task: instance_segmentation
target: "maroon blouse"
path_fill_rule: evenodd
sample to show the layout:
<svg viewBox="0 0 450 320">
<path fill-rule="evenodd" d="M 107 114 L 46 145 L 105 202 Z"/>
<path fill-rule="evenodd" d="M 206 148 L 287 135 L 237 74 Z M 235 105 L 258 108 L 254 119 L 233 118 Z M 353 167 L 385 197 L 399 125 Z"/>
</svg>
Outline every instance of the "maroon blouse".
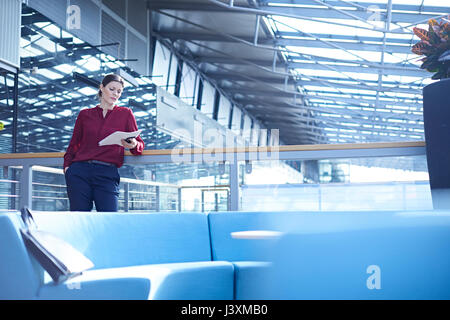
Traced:
<svg viewBox="0 0 450 320">
<path fill-rule="evenodd" d="M 112 163 L 119 167 L 123 166 L 124 156 L 124 147 L 117 145 L 99 146 L 98 143 L 113 132 L 118 131 L 132 132 L 138 130 L 136 120 L 130 108 L 115 106 L 112 110 L 108 110 L 106 116 L 103 118 L 103 110 L 97 105 L 96 107 L 82 110 L 79 114 L 76 121 L 71 141 L 64 156 L 64 168 L 70 166 L 73 162 L 91 160 L 97 160 Z M 140 136 L 136 138 L 137 142 L 137 146 L 129 151 L 134 155 L 141 155 L 145 145 Z"/>
</svg>

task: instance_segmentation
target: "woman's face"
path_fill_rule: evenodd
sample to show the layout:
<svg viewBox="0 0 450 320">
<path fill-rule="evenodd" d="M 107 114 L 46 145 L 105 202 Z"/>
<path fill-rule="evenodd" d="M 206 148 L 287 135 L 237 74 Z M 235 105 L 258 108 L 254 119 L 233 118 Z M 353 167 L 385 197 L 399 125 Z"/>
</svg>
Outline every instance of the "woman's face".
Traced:
<svg viewBox="0 0 450 320">
<path fill-rule="evenodd" d="M 100 87 L 102 94 L 101 99 L 108 104 L 114 104 L 117 102 L 121 95 L 123 90 L 123 87 L 121 83 L 116 81 L 111 81 L 105 86 L 104 87 L 102 83 Z"/>
</svg>

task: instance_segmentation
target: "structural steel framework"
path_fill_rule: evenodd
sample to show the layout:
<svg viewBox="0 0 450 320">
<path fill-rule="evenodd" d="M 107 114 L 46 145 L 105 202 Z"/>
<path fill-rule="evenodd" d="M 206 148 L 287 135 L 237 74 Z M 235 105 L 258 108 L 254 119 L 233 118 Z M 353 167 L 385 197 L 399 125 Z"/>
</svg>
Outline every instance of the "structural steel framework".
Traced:
<svg viewBox="0 0 450 320">
<path fill-rule="evenodd" d="M 328 0 L 291 0 L 231 1 L 206 0 L 202 1 L 151 1 L 151 6 L 158 18 L 153 32 L 159 37 L 170 40 L 182 52 L 189 52 L 185 56 L 200 67 L 209 78 L 215 79 L 221 88 L 237 103 L 241 105 L 269 128 L 280 128 L 280 139 L 286 144 L 336 143 L 417 140 L 423 139 L 422 98 L 422 87 L 430 82 L 430 74 L 419 68 L 418 56 L 411 54 L 411 46 L 418 40 L 413 38 L 412 27 L 426 23 L 428 19 L 446 17 L 450 11 L 449 4 L 444 1 L 410 0 L 360 1 Z"/>
<path fill-rule="evenodd" d="M 431 75 L 419 68 L 419 57 L 411 54 L 411 47 L 418 40 L 413 37 L 412 28 L 426 23 L 428 19 L 444 17 L 450 13 L 449 3 L 438 0 L 375 0 L 371 1 L 321 0 L 199 0 L 191 1 L 173 0 L 155 1 L 146 1 L 150 13 L 149 28 L 151 37 L 167 45 L 178 57 L 191 66 L 237 106 L 246 111 L 267 128 L 280 130 L 280 139 L 283 144 L 310 144 L 423 140 L 422 87 L 430 82 Z M 139 126 L 145 128 L 150 149 L 159 143 L 159 148 L 169 149 L 175 141 L 153 128 L 155 100 L 141 98 L 152 94 L 155 88 L 150 76 L 139 74 L 130 68 L 126 60 L 105 53 L 105 49 L 118 43 L 88 44 L 64 31 L 39 12 L 23 5 L 21 36 L 21 70 L 17 80 L 2 74 L 0 78 L 0 118 L 6 126 L 1 135 L 15 136 L 14 152 L 63 151 L 68 143 L 76 116 L 81 108 L 92 106 L 95 84 L 91 81 L 100 71 L 121 68 L 138 80 L 139 86 L 128 89 L 121 98 L 135 110 Z M 10 126 L 11 108 L 4 107 L 14 105 L 14 82 L 18 83 L 18 122 Z"/>
</svg>

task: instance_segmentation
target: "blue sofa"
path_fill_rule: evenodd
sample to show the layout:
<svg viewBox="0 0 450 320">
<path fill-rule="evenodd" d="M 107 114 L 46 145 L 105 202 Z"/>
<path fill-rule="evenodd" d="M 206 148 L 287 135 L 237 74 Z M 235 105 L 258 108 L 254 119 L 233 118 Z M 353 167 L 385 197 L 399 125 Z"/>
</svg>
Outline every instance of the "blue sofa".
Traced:
<svg viewBox="0 0 450 320">
<path fill-rule="evenodd" d="M 297 300 L 302 299 L 371 299 L 388 299 L 392 300 L 411 299 L 450 299 L 450 212 L 443 211 L 365 212 L 261 212 L 210 213 L 211 242 L 214 259 L 231 261 L 240 267 L 235 270 L 235 293 L 237 299 Z M 277 240 L 243 240 L 227 237 L 230 232 L 254 229 L 283 231 L 283 235 Z M 268 261 L 271 263 L 264 266 L 244 260 Z"/>
<path fill-rule="evenodd" d="M 93 261 L 96 267 L 62 284 L 56 285 L 27 251 L 22 241 L 19 229 L 23 224 L 18 213 L 0 213 L 0 299 L 201 299 L 205 300 L 262 299 L 450 299 L 450 218 L 450 214 L 443 212 L 319 212 L 304 213 L 286 212 L 225 212 L 204 214 L 200 213 L 118 213 L 36 212 L 34 217 L 40 229 L 52 232 L 71 244 Z M 235 239 L 230 236 L 231 232 L 248 230 L 276 230 L 285 233 L 278 239 Z"/>
<path fill-rule="evenodd" d="M 70 243 L 92 261 L 96 267 L 62 284 L 55 285 L 47 275 L 27 252 L 18 229 L 22 224 L 19 213 L 0 214 L 0 299 L 226 299 L 233 299 L 233 289 L 234 269 L 232 263 L 225 261 L 212 261 L 207 214 L 175 213 L 124 214 L 112 213 L 34 213 L 35 221 L 41 230 L 49 231 Z"/>
</svg>

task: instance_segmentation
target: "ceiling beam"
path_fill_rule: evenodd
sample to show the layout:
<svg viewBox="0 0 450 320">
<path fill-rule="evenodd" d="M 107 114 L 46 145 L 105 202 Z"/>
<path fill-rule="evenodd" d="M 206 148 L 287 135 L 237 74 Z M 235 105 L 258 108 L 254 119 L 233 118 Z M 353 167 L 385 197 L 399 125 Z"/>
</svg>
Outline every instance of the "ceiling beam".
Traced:
<svg viewBox="0 0 450 320">
<path fill-rule="evenodd" d="M 329 87 L 337 89 L 347 89 L 364 90 L 386 92 L 406 93 L 409 94 L 422 95 L 421 85 L 417 84 L 413 86 L 410 84 L 400 84 L 401 86 L 400 88 L 399 83 L 387 81 L 383 81 L 384 86 L 380 87 L 376 86 L 377 81 L 367 80 L 363 81 L 367 84 L 370 84 L 370 86 L 362 86 L 361 84 L 351 83 L 355 81 L 351 79 L 342 78 L 324 77 L 311 77 L 311 80 L 301 80 L 297 81 L 297 85 L 302 87 L 307 86 L 312 86 Z"/>
<path fill-rule="evenodd" d="M 376 106 L 374 99 L 367 99 L 362 96 L 351 98 L 341 97 L 338 92 L 333 96 L 326 94 L 315 95 L 309 94 L 301 94 L 299 91 L 298 96 L 298 100 L 302 99 L 306 100 L 310 99 L 315 100 L 321 100 L 345 103 L 353 106 L 370 107 L 387 107 L 392 106 L 414 108 L 419 109 L 422 107 L 422 103 L 412 102 L 396 101 L 394 100 L 390 101 L 380 100 Z M 295 94 L 286 92 L 251 89 L 250 89 L 244 87 L 231 89 L 224 88 L 225 91 L 234 96 L 238 94 L 246 96 L 264 97 L 266 96 L 271 97 L 294 98 Z"/>
<path fill-rule="evenodd" d="M 376 74 L 381 70 L 383 70 L 390 75 L 406 76 L 426 78 L 429 77 L 429 72 L 421 69 L 418 66 L 414 65 L 407 66 L 393 63 L 386 63 L 382 66 L 382 64 L 374 63 L 369 66 L 365 63 L 356 61 L 331 59 L 325 58 L 319 59 L 317 56 L 310 60 L 300 58 L 296 61 L 291 61 L 286 64 L 277 63 L 275 68 L 285 68 L 287 66 L 292 69 L 304 69 L 325 70 L 330 71 L 332 68 L 339 72 L 346 72 Z M 249 60 L 248 63 L 237 59 L 221 57 L 210 57 L 196 57 L 194 60 L 195 63 L 215 63 L 235 65 L 255 64 L 261 67 L 269 68 L 273 67 L 273 60 Z"/>
<path fill-rule="evenodd" d="M 325 121 L 327 127 L 333 129 L 338 129 L 336 130 L 324 130 L 325 135 L 328 133 L 339 135 L 339 133 L 346 135 L 355 135 L 356 133 L 360 135 L 370 136 L 389 137 L 393 138 L 392 135 L 399 137 L 403 135 L 409 137 L 412 139 L 421 139 L 410 137 L 413 136 L 419 136 L 423 137 L 423 133 L 411 131 L 399 131 L 382 128 L 377 128 L 355 127 L 350 127 L 336 123 L 328 123 Z M 286 122 L 295 123 L 297 119 L 289 118 L 284 119 L 279 119 L 281 125 Z M 394 139 L 400 139 L 394 137 Z M 302 125 L 300 122 L 300 126 Z M 291 126 L 291 124 L 288 125 Z"/>
<path fill-rule="evenodd" d="M 324 1 L 340 8 L 342 12 L 325 9 L 316 2 L 312 1 L 289 1 L 283 0 L 269 1 L 265 3 L 289 5 L 309 5 L 309 7 L 270 6 L 262 2 L 259 9 L 267 15 L 270 13 L 276 15 L 284 15 L 314 18 L 337 19 L 347 20 L 352 18 L 343 13 L 347 12 L 360 19 L 368 20 L 375 13 L 370 9 L 375 7 L 381 10 L 380 14 L 383 15 L 386 10 L 386 5 L 381 3 L 363 3 L 353 2 L 366 9 L 353 10 L 356 8 L 344 2 L 332 1 Z M 188 3 L 184 1 L 149 1 L 149 8 L 153 10 L 169 10 L 186 11 L 209 12 L 231 12 L 235 14 L 251 14 L 251 12 L 239 11 L 238 8 L 251 9 L 255 8 L 241 4 L 232 11 L 232 7 L 227 8 L 210 3 Z M 394 5 L 392 10 L 400 10 L 393 14 L 393 22 L 415 23 L 418 18 L 424 20 L 434 17 L 439 14 L 445 14 L 444 9 L 440 7 L 428 6 L 423 7 L 415 5 Z M 414 12 L 428 12 L 427 14 Z M 253 14 L 258 12 L 254 9 Z M 317 6 L 315 8 L 310 6 Z"/>
<path fill-rule="evenodd" d="M 366 12 L 369 7 L 373 7 L 375 6 L 387 12 L 387 4 L 378 2 L 370 2 L 348 1 L 346 2 L 338 0 L 322 0 L 323 2 L 343 8 L 353 9 L 354 12 L 355 7 L 364 8 Z M 418 15 L 421 12 L 428 12 L 437 14 L 441 13 L 445 13 L 445 7 L 435 6 L 421 5 L 399 4 L 393 4 L 392 10 L 396 11 L 400 11 L 417 12 Z M 260 0 L 261 6 L 268 6 L 269 3 L 273 4 L 292 5 L 305 5 L 312 6 L 310 5 L 320 6 L 319 2 L 312 0 Z"/>
<path fill-rule="evenodd" d="M 310 70 L 319 70 L 332 71 L 331 68 L 337 72 L 345 73 L 374 74 L 378 74 L 382 69 L 385 74 L 397 76 L 404 76 L 424 78 L 429 78 L 430 74 L 426 71 L 419 68 L 420 67 L 412 68 L 408 68 L 406 67 L 402 69 L 398 68 L 389 68 L 389 66 L 381 67 L 365 67 L 350 65 L 346 66 L 342 65 L 327 64 L 315 62 L 316 63 L 300 62 L 289 62 L 288 64 L 289 68 L 293 69 Z"/>
<path fill-rule="evenodd" d="M 282 15 L 296 15 L 309 18 L 332 19 L 347 20 L 352 19 L 352 16 L 361 20 L 371 21 L 370 18 L 374 16 L 374 14 L 380 13 L 381 19 L 386 11 L 385 6 L 387 5 L 378 3 L 370 5 L 367 3 L 362 4 L 367 10 L 354 10 L 354 7 L 348 5 L 343 2 L 335 2 L 334 6 L 339 7 L 339 11 L 321 7 L 316 1 L 316 8 L 312 7 L 267 6 L 263 6 L 260 8 L 266 10 Z M 407 7 L 400 11 L 405 11 L 403 12 L 394 12 L 392 15 L 392 23 L 413 23 L 422 19 L 425 20 L 432 18 L 439 14 L 445 13 L 443 8 L 434 7 L 436 13 L 417 13 L 420 12 L 427 12 L 422 9 L 417 11 L 407 12 Z M 298 1 L 288 3 L 291 4 L 298 4 Z M 413 7 L 418 8 L 418 6 L 409 6 L 409 8 Z M 374 8 L 375 8 L 382 11 L 374 11 Z M 283 4 L 287 4 L 285 0 Z"/>
<path fill-rule="evenodd" d="M 381 43 L 382 39 L 379 39 L 380 44 L 376 44 L 361 42 L 333 41 L 326 39 L 317 40 L 313 38 L 305 39 L 284 38 L 270 39 L 258 39 L 258 45 L 263 46 L 274 46 L 312 48 L 330 49 L 334 49 L 338 48 L 349 51 L 352 50 L 363 51 L 380 52 L 383 48 Z M 217 34 L 197 33 L 169 32 L 159 31 L 158 33 L 161 37 L 170 39 L 173 41 L 178 40 L 195 41 L 218 42 L 233 42 L 244 41 L 248 43 L 253 43 L 253 37 L 238 36 L 234 35 L 231 37 L 230 35 L 225 37 Z M 411 54 L 411 45 L 397 44 L 392 42 L 386 45 L 385 50 L 390 53 L 394 53 Z"/>
<path fill-rule="evenodd" d="M 396 122 L 401 124 L 404 126 L 409 126 L 417 128 L 423 128 L 423 119 L 422 114 L 418 115 L 411 112 L 397 113 L 393 110 L 385 109 L 386 113 L 379 110 L 377 112 L 365 109 L 354 110 L 347 107 L 336 107 L 336 105 L 330 104 L 329 106 L 323 105 L 317 105 L 299 106 L 296 108 L 288 104 L 285 105 L 275 104 L 271 106 L 266 105 L 256 104 L 251 100 L 248 101 L 254 103 L 252 108 L 245 107 L 250 112 L 258 112 L 261 110 L 268 112 L 272 111 L 276 108 L 277 115 L 278 114 L 298 115 L 309 116 L 313 119 L 314 115 L 319 113 L 335 114 L 343 117 L 346 116 L 350 116 L 356 119 L 360 118 L 363 119 L 368 118 L 373 119 L 377 119 L 389 122 L 390 119 L 392 123 Z"/>
<path fill-rule="evenodd" d="M 312 77 L 300 75 L 298 76 L 305 78 L 297 81 L 296 84 L 302 87 L 310 85 L 310 86 L 329 87 L 339 89 L 371 90 L 375 92 L 379 90 L 382 92 L 405 93 L 409 94 L 422 95 L 422 84 L 403 84 L 403 82 L 399 88 L 399 83 L 390 81 L 383 81 L 385 85 L 379 88 L 376 80 L 363 80 L 367 85 L 363 85 L 356 83 L 354 79 L 331 77 Z M 284 85 L 286 78 L 270 76 L 272 77 L 250 76 L 228 72 L 213 72 L 209 71 L 204 74 L 208 77 L 217 81 L 222 80 L 226 80 L 244 82 L 253 82 L 257 80 L 261 82 L 271 83 L 274 85 Z M 288 80 L 288 84 L 292 84 L 292 80 Z"/>
<path fill-rule="evenodd" d="M 314 109 L 315 114 L 310 116 L 304 116 L 304 114 L 299 113 L 283 114 L 279 112 L 275 113 L 259 112 L 257 108 L 252 108 L 251 111 L 255 116 L 266 121 L 273 121 L 278 118 L 282 118 L 284 120 L 289 121 L 293 119 L 298 120 L 315 122 L 314 121 L 330 124 L 338 123 L 339 125 L 343 122 L 352 123 L 353 125 L 348 127 L 348 129 L 353 129 L 355 125 L 368 125 L 375 127 L 388 127 L 397 128 L 401 131 L 420 130 L 415 132 L 420 135 L 423 131 L 423 124 L 418 123 L 414 124 L 408 123 L 408 124 L 389 121 L 385 118 L 381 117 L 380 114 L 374 114 L 366 119 L 359 115 L 357 119 L 355 116 L 344 112 L 339 113 L 338 109 L 327 113 L 326 111 Z M 392 132 L 398 132 L 396 130 Z"/>
</svg>

